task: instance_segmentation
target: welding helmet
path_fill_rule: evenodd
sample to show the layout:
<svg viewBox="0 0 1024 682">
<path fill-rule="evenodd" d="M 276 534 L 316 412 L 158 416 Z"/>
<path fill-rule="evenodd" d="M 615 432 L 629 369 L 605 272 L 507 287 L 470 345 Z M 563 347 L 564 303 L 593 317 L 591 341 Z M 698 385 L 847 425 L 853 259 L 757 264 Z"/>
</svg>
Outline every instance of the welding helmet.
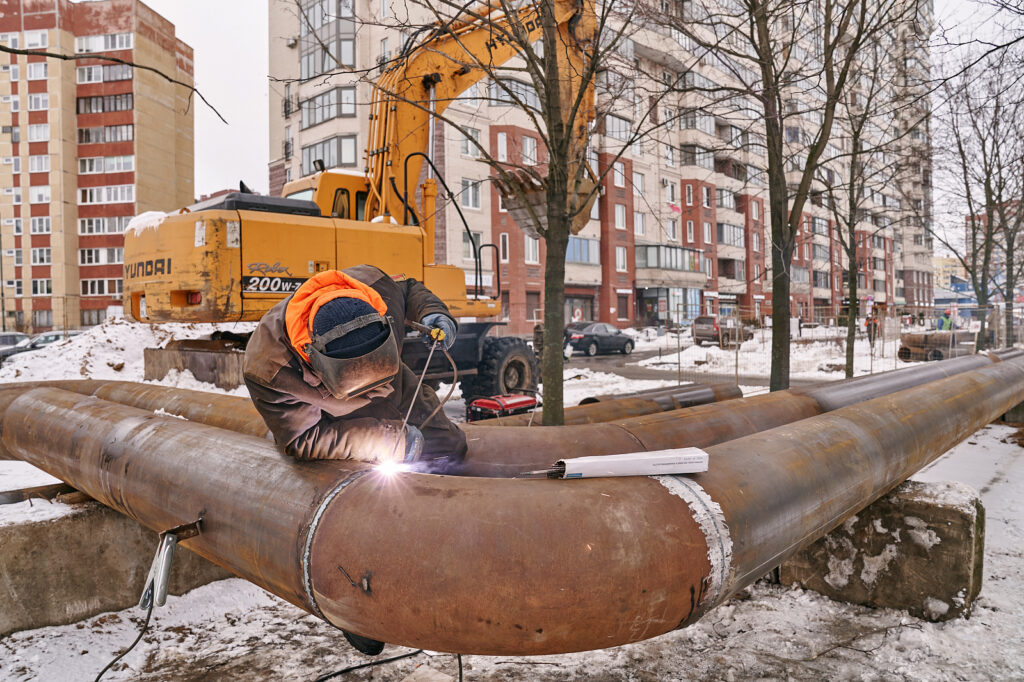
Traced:
<svg viewBox="0 0 1024 682">
<path fill-rule="evenodd" d="M 398 374 L 400 366 L 399 352 L 384 302 L 376 291 L 367 285 L 339 271 L 329 271 L 317 275 L 303 284 L 293 297 L 286 310 L 289 337 L 294 348 L 307 362 L 326 388 L 334 397 L 342 399 L 358 397 L 389 384 Z"/>
<path fill-rule="evenodd" d="M 361 396 L 392 381 L 399 372 L 399 355 L 397 345 L 388 318 L 373 312 L 354 318 L 321 334 L 313 333 L 311 343 L 307 348 L 310 366 L 321 380 L 325 388 L 336 398 L 351 398 Z M 354 335 L 371 337 L 368 342 L 357 343 L 349 338 Z"/>
</svg>

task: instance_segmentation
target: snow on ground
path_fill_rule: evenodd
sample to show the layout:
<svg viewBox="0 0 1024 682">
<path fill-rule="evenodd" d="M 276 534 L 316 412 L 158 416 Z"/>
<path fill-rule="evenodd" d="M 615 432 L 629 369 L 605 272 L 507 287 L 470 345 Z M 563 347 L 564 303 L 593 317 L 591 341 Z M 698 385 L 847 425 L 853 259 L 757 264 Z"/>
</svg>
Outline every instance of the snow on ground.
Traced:
<svg viewBox="0 0 1024 682">
<path fill-rule="evenodd" d="M 606 650 L 542 657 L 463 657 L 467 680 L 631 680 L 735 680 L 758 679 L 927 680 L 1024 679 L 1024 458 L 1024 429 L 992 424 L 915 476 L 921 480 L 966 482 L 981 492 L 987 517 L 984 585 L 972 618 L 940 624 L 921 623 L 904 612 L 872 609 L 833 602 L 812 592 L 762 583 L 752 586 L 693 626 L 647 641 Z M 142 644 L 103 678 L 113 680 L 227 680 L 310 679 L 367 660 L 347 646 L 338 631 L 247 582 L 235 579 L 209 584 L 180 597 L 169 597 L 167 606 L 157 609 Z M 135 637 L 145 613 L 135 608 L 101 615 L 70 625 L 21 632 L 0 638 L 0 681 L 90 679 Z M 0 381 L 90 377 L 141 380 L 143 349 L 178 335 L 198 336 L 199 325 L 138 326 L 114 320 L 58 347 L 14 358 L 0 370 Z M 590 394 L 629 392 L 675 382 L 630 380 L 573 366 L 566 371 L 566 405 Z M 422 665 L 455 677 L 457 669 L 453 655 L 424 653 L 403 660 L 353 672 L 342 679 L 398 681 Z M 72 512 L 68 506 L 37 502 L 0 506 L 0 523 Z M 39 485 L 50 481 L 16 463 L 0 463 L 0 486 Z M 389 645 L 382 658 L 411 650 Z M 169 381 L 198 382 L 186 375 Z"/>
<path fill-rule="evenodd" d="M 108 318 L 103 324 L 90 328 L 82 334 L 56 343 L 39 350 L 17 354 L 4 361 L 0 371 L 0 383 L 46 380 L 85 379 L 143 381 L 144 371 L 143 349 L 161 347 L 171 340 L 208 337 L 213 331 L 221 330 L 242 333 L 251 332 L 255 327 L 255 323 L 202 324 L 176 323 L 150 325 L 130 322 L 123 318 Z M 198 390 L 220 391 L 212 384 L 198 381 L 188 372 L 171 371 L 163 380 L 148 383 Z M 244 387 L 229 393 L 246 396 Z"/>
<path fill-rule="evenodd" d="M 738 362 L 740 376 L 769 376 L 771 364 L 770 356 L 771 342 L 770 330 L 757 330 L 753 339 L 745 342 L 739 348 L 723 349 L 715 345 L 697 346 L 684 344 L 681 353 L 676 351 L 675 339 L 658 341 L 651 347 L 663 350 L 660 354 L 638 361 L 640 366 L 658 369 L 674 369 L 681 360 L 682 370 L 712 373 L 730 373 L 735 371 Z M 827 381 L 842 378 L 845 364 L 845 351 L 842 343 L 828 328 L 804 329 L 803 341 L 791 347 L 791 378 Z M 901 362 L 895 359 L 899 341 L 877 342 L 873 354 L 866 338 L 860 338 L 855 342 L 854 373 L 858 375 L 890 370 L 915 364 Z"/>
</svg>

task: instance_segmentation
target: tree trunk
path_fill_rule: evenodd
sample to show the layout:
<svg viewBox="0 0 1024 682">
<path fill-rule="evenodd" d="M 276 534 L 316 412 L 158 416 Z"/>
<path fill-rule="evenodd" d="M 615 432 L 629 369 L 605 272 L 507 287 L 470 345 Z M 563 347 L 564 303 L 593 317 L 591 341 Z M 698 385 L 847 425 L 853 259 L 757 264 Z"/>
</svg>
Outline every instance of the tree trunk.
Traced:
<svg viewBox="0 0 1024 682">
<path fill-rule="evenodd" d="M 791 288 L 790 269 L 792 262 L 792 249 L 781 248 L 778 239 L 773 238 L 772 251 L 773 282 L 772 289 L 772 333 L 770 391 L 789 389 L 790 357 L 790 294 Z"/>
<path fill-rule="evenodd" d="M 553 226 L 549 221 L 548 235 L 545 240 L 546 248 L 545 267 L 543 348 L 541 366 L 543 386 L 543 425 L 562 425 L 564 420 L 563 384 L 564 308 L 565 257 L 568 240 L 568 225 Z"/>
<path fill-rule="evenodd" d="M 849 302 L 847 320 L 846 358 L 845 377 L 852 378 L 854 374 L 854 356 L 856 332 L 858 300 L 857 296 L 858 278 L 857 280 L 858 271 L 856 256 L 851 257 L 847 254 L 850 265 L 848 279 Z M 857 243 L 852 240 L 852 244 Z"/>
</svg>

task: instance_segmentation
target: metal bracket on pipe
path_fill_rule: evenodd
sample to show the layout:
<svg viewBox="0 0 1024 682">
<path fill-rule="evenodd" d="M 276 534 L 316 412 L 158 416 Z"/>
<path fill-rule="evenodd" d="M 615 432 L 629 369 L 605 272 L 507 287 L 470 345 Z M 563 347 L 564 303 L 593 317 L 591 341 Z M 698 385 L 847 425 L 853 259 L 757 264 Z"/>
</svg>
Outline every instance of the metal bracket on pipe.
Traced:
<svg viewBox="0 0 1024 682">
<path fill-rule="evenodd" d="M 201 530 L 202 514 L 196 521 L 178 526 L 160 533 L 160 539 L 139 603 L 139 608 L 148 609 L 151 605 L 160 606 L 165 605 L 175 547 L 179 541 L 191 538 L 200 534 Z"/>
</svg>

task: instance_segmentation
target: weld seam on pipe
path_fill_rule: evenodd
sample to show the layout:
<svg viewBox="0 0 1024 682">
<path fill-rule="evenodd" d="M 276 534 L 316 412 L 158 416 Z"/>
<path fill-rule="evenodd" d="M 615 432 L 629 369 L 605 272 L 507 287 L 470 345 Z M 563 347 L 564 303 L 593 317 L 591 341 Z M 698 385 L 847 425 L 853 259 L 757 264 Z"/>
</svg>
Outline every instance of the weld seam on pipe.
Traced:
<svg viewBox="0 0 1024 682">
<path fill-rule="evenodd" d="M 356 471 L 344 478 L 325 496 L 318 507 L 308 528 L 301 561 L 303 586 L 308 601 L 315 615 L 326 621 L 328 620 L 321 611 L 314 596 L 309 566 L 311 553 L 311 547 L 321 518 L 329 505 L 339 493 L 349 485 L 365 475 L 366 471 Z"/>
<path fill-rule="evenodd" d="M 672 494 L 682 499 L 690 508 L 696 521 L 705 537 L 709 562 L 711 567 L 708 578 L 708 588 L 697 604 L 717 603 L 732 567 L 732 539 L 722 509 L 699 484 L 686 477 L 676 476 L 652 476 Z"/>
</svg>

